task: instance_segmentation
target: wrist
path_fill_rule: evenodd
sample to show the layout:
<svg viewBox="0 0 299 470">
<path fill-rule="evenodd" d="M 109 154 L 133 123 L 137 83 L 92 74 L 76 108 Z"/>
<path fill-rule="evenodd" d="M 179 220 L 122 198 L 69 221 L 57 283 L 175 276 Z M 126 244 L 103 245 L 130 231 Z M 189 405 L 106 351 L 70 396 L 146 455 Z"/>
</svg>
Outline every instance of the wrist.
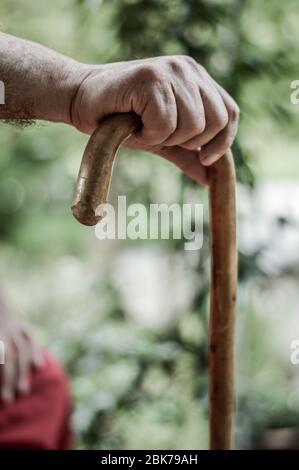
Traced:
<svg viewBox="0 0 299 470">
<path fill-rule="evenodd" d="M 90 89 L 87 93 L 88 86 L 87 82 L 94 77 L 99 75 L 102 71 L 106 69 L 106 65 L 94 65 L 78 63 L 74 70 L 74 75 L 71 80 L 73 83 L 72 92 L 69 109 L 69 124 L 81 131 L 86 133 L 90 133 L 88 128 L 83 121 L 86 121 L 87 115 L 90 111 L 89 107 L 96 107 L 96 105 L 90 97 Z M 91 102 L 91 106 L 87 106 L 87 102 Z"/>
<path fill-rule="evenodd" d="M 54 80 L 54 87 L 48 84 L 47 88 L 51 90 L 49 94 L 44 100 L 45 108 L 39 107 L 42 113 L 42 116 L 37 116 L 37 118 L 54 122 L 58 122 L 72 125 L 71 109 L 73 100 L 81 83 L 84 78 L 86 73 L 84 64 L 82 64 L 67 58 L 65 62 L 57 72 L 57 74 Z"/>
</svg>

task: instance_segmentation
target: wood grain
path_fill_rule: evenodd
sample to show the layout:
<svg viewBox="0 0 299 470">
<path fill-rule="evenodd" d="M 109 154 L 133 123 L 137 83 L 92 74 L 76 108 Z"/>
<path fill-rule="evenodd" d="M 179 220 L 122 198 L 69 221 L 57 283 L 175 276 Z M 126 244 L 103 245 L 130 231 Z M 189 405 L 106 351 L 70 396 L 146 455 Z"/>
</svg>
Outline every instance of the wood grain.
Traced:
<svg viewBox="0 0 299 470">
<path fill-rule="evenodd" d="M 211 271 L 210 337 L 209 341 L 210 379 L 210 448 L 216 450 L 227 450 L 232 448 L 233 419 L 235 402 L 234 395 L 234 334 L 237 281 L 236 213 L 235 192 L 235 169 L 232 155 L 229 150 L 222 158 L 209 168 L 211 243 L 212 256 Z"/>
</svg>

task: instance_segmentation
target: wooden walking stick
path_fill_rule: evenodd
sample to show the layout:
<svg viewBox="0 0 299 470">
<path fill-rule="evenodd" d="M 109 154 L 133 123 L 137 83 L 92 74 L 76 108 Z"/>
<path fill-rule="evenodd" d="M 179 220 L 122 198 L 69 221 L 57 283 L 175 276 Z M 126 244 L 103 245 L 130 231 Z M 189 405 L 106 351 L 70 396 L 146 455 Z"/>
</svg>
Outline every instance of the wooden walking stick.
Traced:
<svg viewBox="0 0 299 470">
<path fill-rule="evenodd" d="M 232 436 L 234 404 L 234 326 L 237 274 L 235 195 L 235 173 L 232 155 L 229 150 L 224 156 L 208 169 L 210 196 L 211 238 L 212 259 L 211 272 L 212 281 L 211 292 L 210 337 L 209 347 L 210 367 L 210 449 L 225 450 L 232 448 Z M 96 208 L 107 200 L 115 156 L 118 148 L 125 139 L 140 127 L 140 119 L 134 113 L 124 113 L 110 116 L 104 120 L 90 138 L 83 156 L 75 190 L 72 207 L 72 211 L 75 218 L 84 225 L 95 225 L 101 218 L 101 214 L 96 214 Z"/>
<path fill-rule="evenodd" d="M 235 169 L 232 155 L 229 150 L 225 155 L 209 168 L 211 243 L 212 254 L 211 275 L 210 332 L 209 350 L 210 370 L 210 448 L 216 450 L 227 450 L 232 448 L 232 441 L 234 406 L 234 336 L 235 310 L 237 283 L 237 261 L 236 228 L 235 185 Z"/>
</svg>

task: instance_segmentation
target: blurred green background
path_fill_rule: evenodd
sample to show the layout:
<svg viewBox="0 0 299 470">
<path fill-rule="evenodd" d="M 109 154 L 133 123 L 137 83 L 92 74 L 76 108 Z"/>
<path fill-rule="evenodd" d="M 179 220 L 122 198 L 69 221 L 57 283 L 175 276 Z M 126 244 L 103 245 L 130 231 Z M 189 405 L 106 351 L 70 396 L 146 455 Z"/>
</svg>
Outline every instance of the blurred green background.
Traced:
<svg viewBox="0 0 299 470">
<path fill-rule="evenodd" d="M 82 227 L 71 216 L 70 207 L 74 183 L 87 137 L 67 126 L 43 123 L 21 130 L 2 123 L 0 127 L 0 258 L 1 281 L 19 312 L 32 324 L 37 336 L 65 365 L 70 374 L 75 402 L 74 422 L 78 437 L 78 447 L 88 449 L 199 449 L 208 447 L 208 379 L 207 346 L 209 288 L 209 248 L 207 223 L 203 248 L 200 253 L 183 251 L 183 241 L 97 241 L 93 230 Z M 0 0 L 0 26 L 3 31 L 37 41 L 84 62 L 97 63 L 167 54 L 188 54 L 206 66 L 209 71 L 236 99 L 241 109 L 240 131 L 234 150 L 238 172 L 238 194 L 240 277 L 237 320 L 237 409 L 236 442 L 238 448 L 298 448 L 299 410 L 299 367 L 290 363 L 290 342 L 299 337 L 299 269 L 299 179 L 298 151 L 299 107 L 290 104 L 290 82 L 298 79 L 299 7 L 297 0 L 282 1 L 231 0 L 54 0 L 50 2 L 31 0 Z M 204 202 L 208 218 L 207 194 L 167 162 L 147 154 L 122 151 L 116 169 L 111 195 L 126 194 L 129 202 Z"/>
</svg>

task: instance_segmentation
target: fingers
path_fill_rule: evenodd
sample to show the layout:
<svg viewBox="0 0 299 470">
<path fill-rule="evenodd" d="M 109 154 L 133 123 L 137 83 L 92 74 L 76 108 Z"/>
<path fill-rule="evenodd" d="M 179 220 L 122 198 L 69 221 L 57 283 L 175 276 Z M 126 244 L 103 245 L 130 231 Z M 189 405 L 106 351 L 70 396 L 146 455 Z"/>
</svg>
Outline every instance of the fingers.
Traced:
<svg viewBox="0 0 299 470">
<path fill-rule="evenodd" d="M 44 365 L 45 361 L 42 351 L 39 345 L 38 345 L 33 337 L 31 332 L 29 328 L 25 325 L 23 327 L 23 335 L 26 340 L 28 349 L 29 351 L 30 363 L 34 368 L 38 369 Z"/>
<path fill-rule="evenodd" d="M 135 137 L 144 146 L 149 146 L 161 145 L 169 147 L 179 145 L 202 133 L 205 127 L 205 112 L 198 85 L 198 80 L 193 69 L 189 65 L 187 59 L 176 57 L 168 57 L 157 60 L 144 66 L 140 66 L 136 88 L 142 86 L 142 93 L 136 93 L 137 97 L 133 102 L 133 110 L 142 117 L 143 128 Z"/>
<path fill-rule="evenodd" d="M 145 145 L 159 145 L 169 137 L 175 130 L 177 126 L 177 108 L 174 94 L 170 85 L 164 84 L 159 80 L 153 83 L 152 87 L 148 92 L 150 97 L 141 113 L 141 117 L 143 126 L 140 132 L 135 134 L 135 139 Z"/>
<path fill-rule="evenodd" d="M 23 395 L 29 393 L 30 381 L 30 376 L 33 368 L 40 368 L 43 364 L 43 357 L 40 349 L 33 338 L 31 333 L 29 329 L 26 325 L 22 325 L 19 334 L 15 337 L 14 341 L 16 349 L 17 374 L 16 383 L 16 390 L 19 394 Z"/>
<path fill-rule="evenodd" d="M 16 354 L 15 353 L 16 368 L 15 391 L 21 395 L 26 395 L 29 391 L 29 378 L 31 370 L 31 356 L 26 339 L 22 336 L 18 336 L 14 341 L 15 342 Z"/>
<path fill-rule="evenodd" d="M 135 112 L 140 116 L 143 124 L 142 128 L 124 143 L 128 147 L 153 151 L 158 146 L 161 150 L 160 154 L 173 162 L 201 184 L 205 178 L 204 167 L 213 163 L 224 154 L 231 145 L 236 135 L 239 111 L 235 102 L 210 76 L 204 68 L 191 58 L 186 56 L 166 56 L 106 65 L 105 67 L 86 69 L 87 74 L 81 82 L 72 102 L 72 123 L 83 132 L 91 132 L 105 116 L 114 113 Z M 186 163 L 179 160 L 186 158 Z"/>
<path fill-rule="evenodd" d="M 177 125 L 175 131 L 163 142 L 163 146 L 168 146 L 168 147 L 180 145 L 190 150 L 194 150 L 198 148 L 198 146 L 194 146 L 183 145 L 186 141 L 190 142 L 195 138 L 203 133 L 206 126 L 206 119 L 204 106 L 200 94 L 199 89 L 196 87 L 185 88 L 176 84 L 174 84 L 172 89 L 175 97 L 177 118 Z"/>
<path fill-rule="evenodd" d="M 143 98 L 138 100 L 134 110 L 142 116 L 143 127 L 134 139 L 130 140 L 129 145 L 135 141 L 135 147 L 150 146 L 172 147 L 178 146 L 191 151 L 200 149 L 199 158 L 205 166 L 209 165 L 222 156 L 231 145 L 236 135 L 238 123 L 239 110 L 235 102 L 209 75 L 203 68 L 190 58 L 182 57 L 170 57 L 163 61 L 163 67 L 161 67 L 161 60 L 155 63 L 147 63 L 147 67 L 141 67 L 141 82 L 145 84 Z"/>
<path fill-rule="evenodd" d="M 178 167 L 186 174 L 199 184 L 204 185 L 208 185 L 207 170 L 205 167 L 200 164 L 198 156 L 198 151 L 191 151 L 178 146 L 174 147 L 167 147 L 152 149 L 150 150 L 157 154 L 172 162 Z"/>
<path fill-rule="evenodd" d="M 237 133 L 238 128 L 239 116 L 239 109 L 236 103 L 226 91 L 218 85 L 217 86 L 218 90 L 221 95 L 224 105 L 225 104 L 228 115 L 228 121 L 224 129 L 219 132 L 212 140 L 204 145 L 201 149 L 199 156 L 201 162 L 204 166 L 208 166 L 212 164 L 220 158 L 232 145 Z"/>
<path fill-rule="evenodd" d="M 228 123 L 228 112 L 221 96 L 214 85 L 206 84 L 202 84 L 200 91 L 203 105 L 205 112 L 205 127 L 202 132 L 197 134 L 194 138 L 180 145 L 191 150 L 197 149 L 208 143 L 224 129 Z"/>
<path fill-rule="evenodd" d="M 72 101 L 71 112 L 71 121 L 76 127 L 84 132 L 92 132 L 104 117 L 113 113 L 135 112 L 140 116 L 143 124 L 141 129 L 127 140 L 125 145 L 132 148 L 151 150 L 151 147 L 163 147 L 164 158 L 175 159 L 180 155 L 190 163 L 193 169 L 179 162 L 175 163 L 181 167 L 185 167 L 200 180 L 203 174 L 203 167 L 212 164 L 226 152 L 236 136 L 239 110 L 233 99 L 214 81 L 203 67 L 190 57 L 184 56 L 165 56 L 111 64 L 107 64 L 103 67 L 85 66 L 79 81 L 79 86 Z M 199 168 L 195 170 L 195 156 L 197 151 Z M 189 152 L 180 152 L 176 147 L 180 147 Z M 174 149 L 168 152 L 167 148 Z"/>
<path fill-rule="evenodd" d="M 32 369 L 41 367 L 43 365 L 44 361 L 41 351 L 37 344 L 35 342 L 30 332 L 26 326 L 22 324 L 14 327 L 15 329 L 10 333 L 6 339 L 5 364 L 0 365 L 0 398 L 2 402 L 9 403 L 13 401 L 16 395 L 24 395 L 29 393 L 30 389 L 30 378 L 32 371 Z"/>
<path fill-rule="evenodd" d="M 13 401 L 15 393 L 15 378 L 17 374 L 16 366 L 15 355 L 11 346 L 6 344 L 5 364 L 0 366 L 0 370 L 1 376 L 0 375 L 1 391 L 1 401 L 4 403 L 9 403 Z"/>
</svg>

